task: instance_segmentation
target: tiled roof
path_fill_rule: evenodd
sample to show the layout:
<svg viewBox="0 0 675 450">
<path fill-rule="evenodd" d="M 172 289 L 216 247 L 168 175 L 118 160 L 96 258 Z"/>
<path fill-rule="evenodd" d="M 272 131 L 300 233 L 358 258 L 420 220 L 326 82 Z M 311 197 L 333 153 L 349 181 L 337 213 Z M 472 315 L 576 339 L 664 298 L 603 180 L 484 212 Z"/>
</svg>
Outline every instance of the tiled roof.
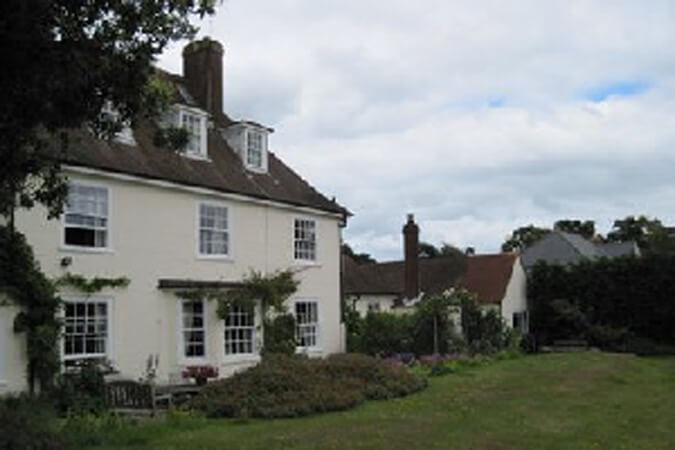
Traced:
<svg viewBox="0 0 675 450">
<path fill-rule="evenodd" d="M 512 273 L 517 256 L 513 254 L 496 254 L 494 255 L 478 255 L 466 257 L 443 257 L 419 260 L 420 279 L 422 292 L 429 294 L 439 293 L 451 287 L 462 287 L 477 294 L 479 302 L 483 304 L 499 303 L 503 297 Z M 346 295 L 391 295 L 402 296 L 404 288 L 404 261 L 399 261 L 359 265 L 348 257 L 343 256 L 343 290 Z"/>
<path fill-rule="evenodd" d="M 155 146 L 152 141 L 158 126 L 152 121 L 140 119 L 134 128 L 134 135 L 137 145 L 132 146 L 112 141 L 101 141 L 85 131 L 71 133 L 67 156 L 57 156 L 63 163 L 158 180 L 167 181 L 189 186 L 206 188 L 221 192 L 238 194 L 255 198 L 275 201 L 298 206 L 308 207 L 339 214 L 349 214 L 347 210 L 321 194 L 270 151 L 268 162 L 268 173 L 262 174 L 247 171 L 233 149 L 229 147 L 218 128 L 232 123 L 228 116 L 215 118 L 216 128 L 208 130 L 208 160 L 192 159 Z M 195 106 L 193 98 L 178 75 L 163 74 L 177 85 L 178 101 Z"/>
<path fill-rule="evenodd" d="M 503 298 L 510 279 L 518 255 L 511 253 L 502 253 L 504 254 L 484 255 L 477 255 L 468 258 L 466 271 L 459 281 L 459 286 L 477 294 L 479 303 L 484 304 L 499 304 Z"/>
</svg>

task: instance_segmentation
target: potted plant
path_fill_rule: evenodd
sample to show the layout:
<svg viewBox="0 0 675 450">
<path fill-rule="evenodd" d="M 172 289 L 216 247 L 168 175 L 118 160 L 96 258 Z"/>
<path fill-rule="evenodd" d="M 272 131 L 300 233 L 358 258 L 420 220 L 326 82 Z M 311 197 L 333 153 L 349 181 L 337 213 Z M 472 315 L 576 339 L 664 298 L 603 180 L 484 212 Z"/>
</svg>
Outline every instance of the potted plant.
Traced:
<svg viewBox="0 0 675 450">
<path fill-rule="evenodd" d="M 210 378 L 218 378 L 218 368 L 213 366 L 207 365 L 195 365 L 193 366 L 188 366 L 183 370 L 182 374 L 183 378 L 192 378 L 199 387 L 205 385 Z"/>
</svg>

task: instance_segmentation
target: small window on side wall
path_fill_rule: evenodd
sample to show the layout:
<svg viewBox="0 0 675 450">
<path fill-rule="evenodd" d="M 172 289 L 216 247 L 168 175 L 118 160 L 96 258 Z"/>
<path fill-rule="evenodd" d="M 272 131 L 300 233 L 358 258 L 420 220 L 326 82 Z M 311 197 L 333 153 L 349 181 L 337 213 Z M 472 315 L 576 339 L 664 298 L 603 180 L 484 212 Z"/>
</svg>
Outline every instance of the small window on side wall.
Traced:
<svg viewBox="0 0 675 450">
<path fill-rule="evenodd" d="M 75 183 L 70 183 L 64 218 L 64 245 L 69 246 L 95 248 L 108 248 L 109 235 L 108 222 L 109 216 L 109 193 L 107 188 Z"/>
</svg>

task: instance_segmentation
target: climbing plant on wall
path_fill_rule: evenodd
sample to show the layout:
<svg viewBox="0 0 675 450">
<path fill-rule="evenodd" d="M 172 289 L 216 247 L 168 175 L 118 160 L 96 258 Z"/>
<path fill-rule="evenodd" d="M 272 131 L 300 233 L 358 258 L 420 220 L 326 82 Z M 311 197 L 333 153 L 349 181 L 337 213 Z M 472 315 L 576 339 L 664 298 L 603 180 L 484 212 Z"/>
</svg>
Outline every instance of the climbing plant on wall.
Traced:
<svg viewBox="0 0 675 450">
<path fill-rule="evenodd" d="M 59 369 L 59 357 L 57 347 L 61 323 L 56 314 L 61 304 L 54 285 L 41 271 L 28 244 L 22 234 L 0 226 L 0 291 L 22 310 L 14 320 L 14 331 L 25 335 L 27 354 L 27 375 L 30 392 L 35 393 L 36 381 L 43 388 L 48 388 Z"/>
<path fill-rule="evenodd" d="M 233 307 L 238 306 L 250 311 L 259 304 L 262 313 L 264 338 L 262 353 L 293 353 L 295 349 L 295 320 L 292 314 L 287 313 L 285 301 L 298 290 L 299 281 L 295 279 L 294 274 L 290 269 L 264 276 L 259 272 L 253 271 L 242 281 L 241 285 L 228 290 L 218 289 L 200 289 L 180 291 L 175 294 L 182 298 L 196 300 L 205 299 L 217 302 L 217 313 L 220 318 L 225 320 Z"/>
<path fill-rule="evenodd" d="M 100 277 L 87 278 L 81 275 L 68 272 L 61 277 L 55 280 L 55 287 L 70 286 L 88 295 L 91 295 L 106 288 L 115 288 L 128 286 L 130 282 L 129 278 L 125 277 L 118 277 L 114 278 Z"/>
</svg>

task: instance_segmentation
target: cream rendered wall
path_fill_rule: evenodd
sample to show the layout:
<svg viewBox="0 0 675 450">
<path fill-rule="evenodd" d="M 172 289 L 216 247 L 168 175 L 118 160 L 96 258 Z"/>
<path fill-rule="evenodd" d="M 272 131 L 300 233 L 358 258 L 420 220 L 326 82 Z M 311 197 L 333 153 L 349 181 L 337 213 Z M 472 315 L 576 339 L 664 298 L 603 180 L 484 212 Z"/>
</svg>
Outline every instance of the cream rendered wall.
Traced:
<svg viewBox="0 0 675 450">
<path fill-rule="evenodd" d="M 11 305 L 7 301 L 0 299 L 0 395 L 8 393 L 21 391 L 27 389 L 26 368 L 25 335 L 18 335 L 13 332 L 13 324 L 15 316 L 18 314 L 19 310 L 16 306 Z"/>
<path fill-rule="evenodd" d="M 394 304 L 395 296 L 389 295 L 360 295 L 348 298 L 348 300 L 355 308 L 361 317 L 365 317 L 368 313 L 370 304 L 379 304 L 379 312 L 392 312 Z"/>
<path fill-rule="evenodd" d="M 338 217 L 318 212 L 250 202 L 213 193 L 193 192 L 165 186 L 154 186 L 142 181 L 106 174 L 86 174 L 78 170 L 67 173 L 71 180 L 109 187 L 109 231 L 110 251 L 94 251 L 65 249 L 62 245 L 62 225 L 59 220 L 47 221 L 45 211 L 39 208 L 17 214 L 17 228 L 26 235 L 44 271 L 51 277 L 59 277 L 67 271 L 87 276 L 130 277 L 129 287 L 103 291 L 95 295 L 110 297 L 111 346 L 109 357 L 124 376 L 142 376 L 148 355 L 159 355 L 159 377 L 161 382 L 175 377 L 185 363 L 179 357 L 178 300 L 174 293 L 156 288 L 160 278 L 239 281 L 253 269 L 265 273 L 292 268 L 301 282 L 295 298 L 319 301 L 320 341 L 320 355 L 343 351 L 340 335 L 339 268 L 340 229 Z M 197 213 L 200 200 L 229 207 L 231 258 L 205 259 L 197 256 Z M 251 358 L 225 359 L 222 322 L 215 315 L 216 304 L 210 304 L 207 327 L 208 338 L 206 363 L 218 365 L 222 374 L 227 374 L 257 359 Z M 317 221 L 317 264 L 296 264 L 293 260 L 293 226 L 295 217 L 310 217 Z M 72 265 L 66 269 L 59 266 L 62 257 L 72 257 Z"/>
<path fill-rule="evenodd" d="M 513 267 L 512 275 L 507 286 L 505 294 L 501 304 L 501 313 L 503 318 L 509 326 L 513 326 L 513 313 L 527 311 L 527 298 L 526 275 L 521 263 L 520 258 L 517 258 Z"/>
</svg>

